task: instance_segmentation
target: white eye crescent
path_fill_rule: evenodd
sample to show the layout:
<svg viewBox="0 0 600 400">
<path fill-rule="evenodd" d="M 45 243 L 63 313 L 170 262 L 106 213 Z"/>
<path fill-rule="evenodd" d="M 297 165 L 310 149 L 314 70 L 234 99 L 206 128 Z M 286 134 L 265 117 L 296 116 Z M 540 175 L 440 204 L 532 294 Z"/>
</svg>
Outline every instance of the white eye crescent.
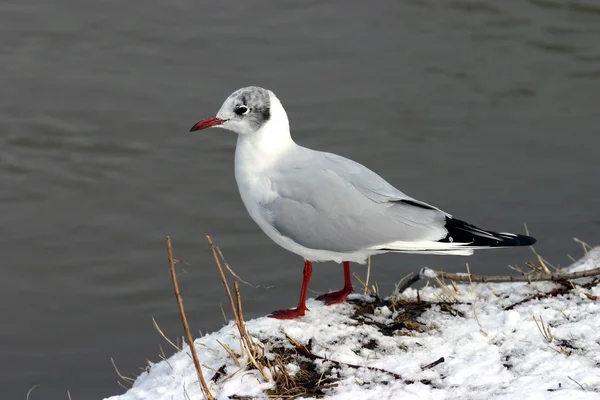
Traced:
<svg viewBox="0 0 600 400">
<path fill-rule="evenodd" d="M 237 115 L 243 115 L 247 114 L 249 110 L 248 107 L 242 105 L 235 108 L 234 111 Z"/>
</svg>

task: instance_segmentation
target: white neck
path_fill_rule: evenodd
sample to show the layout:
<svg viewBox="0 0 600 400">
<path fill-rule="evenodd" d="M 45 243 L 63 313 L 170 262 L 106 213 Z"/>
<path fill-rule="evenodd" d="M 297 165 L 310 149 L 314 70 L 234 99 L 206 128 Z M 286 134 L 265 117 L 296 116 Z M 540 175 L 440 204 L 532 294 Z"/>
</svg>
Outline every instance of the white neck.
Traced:
<svg viewBox="0 0 600 400">
<path fill-rule="evenodd" d="M 277 98 L 271 92 L 270 107 L 270 119 L 257 131 L 250 134 L 239 134 L 237 142 L 235 159 L 236 165 L 236 169 L 241 163 L 246 164 L 251 163 L 253 167 L 261 169 L 270 165 L 274 162 L 287 150 L 296 144 L 291 137 L 287 115 L 283 107 Z"/>
</svg>

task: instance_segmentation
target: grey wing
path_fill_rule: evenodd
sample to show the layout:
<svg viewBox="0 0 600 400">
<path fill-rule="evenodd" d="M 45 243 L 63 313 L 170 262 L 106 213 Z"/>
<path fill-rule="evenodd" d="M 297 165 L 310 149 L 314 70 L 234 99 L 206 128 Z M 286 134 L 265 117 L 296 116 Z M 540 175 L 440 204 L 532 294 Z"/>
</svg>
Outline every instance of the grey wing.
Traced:
<svg viewBox="0 0 600 400">
<path fill-rule="evenodd" d="M 379 202 L 402 201 L 426 208 L 434 209 L 440 211 L 450 218 L 451 215 L 429 204 L 413 198 L 405 194 L 390 184 L 377 174 L 364 166 L 352 160 L 330 153 L 319 153 L 323 156 L 321 158 L 328 168 L 334 171 L 349 182 L 364 195 L 374 201 Z"/>
<path fill-rule="evenodd" d="M 393 242 L 427 242 L 440 240 L 448 233 L 444 226 L 446 214 L 432 207 L 413 203 L 414 199 L 404 195 L 375 174 L 359 164 L 357 170 L 353 164 L 349 169 L 327 160 L 319 159 L 316 163 L 314 159 L 310 165 L 297 164 L 292 167 L 280 169 L 278 173 L 271 178 L 272 186 L 277 195 L 262 205 L 270 222 L 279 233 L 308 248 L 340 252 L 353 252 Z"/>
</svg>

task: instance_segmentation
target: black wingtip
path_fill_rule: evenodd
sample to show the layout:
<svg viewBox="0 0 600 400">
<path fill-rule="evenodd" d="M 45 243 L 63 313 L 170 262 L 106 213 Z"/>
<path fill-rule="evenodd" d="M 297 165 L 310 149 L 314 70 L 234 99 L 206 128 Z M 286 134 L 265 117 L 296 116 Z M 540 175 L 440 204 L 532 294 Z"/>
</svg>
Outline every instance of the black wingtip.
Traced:
<svg viewBox="0 0 600 400">
<path fill-rule="evenodd" d="M 536 238 L 524 235 L 516 235 L 519 242 L 518 246 L 529 246 L 533 245 L 537 243 L 537 239 Z"/>
<path fill-rule="evenodd" d="M 538 241 L 534 238 L 529 236 L 509 233 L 500 233 L 492 231 L 487 231 L 465 222 L 454 218 L 446 218 L 446 222 L 445 227 L 448 231 L 447 236 L 439 242 L 469 243 L 469 247 L 501 247 L 524 246 L 531 246 Z"/>
</svg>

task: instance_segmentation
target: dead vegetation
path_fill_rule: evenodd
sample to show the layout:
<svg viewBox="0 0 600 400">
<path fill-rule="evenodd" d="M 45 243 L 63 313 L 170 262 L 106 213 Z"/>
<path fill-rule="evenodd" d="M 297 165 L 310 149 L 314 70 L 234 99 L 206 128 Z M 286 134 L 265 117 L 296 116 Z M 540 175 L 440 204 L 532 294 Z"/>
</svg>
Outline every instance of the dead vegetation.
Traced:
<svg viewBox="0 0 600 400">
<path fill-rule="evenodd" d="M 327 389 L 336 387 L 338 378 L 331 371 L 342 366 L 355 369 L 364 368 L 371 369 L 394 379 L 403 379 L 398 374 L 378 368 L 344 363 L 315 354 L 312 350 L 313 342 L 303 344 L 282 331 L 287 343 L 274 343 L 266 339 L 260 340 L 249 334 L 244 321 L 241 296 L 238 282 L 234 281 L 232 291 L 223 266 L 235 277 L 241 280 L 226 264 L 222 253 L 207 235 L 207 240 L 215 261 L 230 307 L 239 338 L 241 354 L 236 353 L 227 343 L 218 342 L 238 367 L 237 371 L 226 375 L 226 365 L 222 365 L 219 369 L 213 371 L 212 377 L 207 382 L 203 374 L 196 353 L 197 344 L 192 341 L 174 268 L 175 264 L 170 241 L 167 237 L 167 249 L 169 265 L 186 340 L 190 349 L 202 391 L 205 399 L 213 399 L 208 383 L 214 384 L 221 383 L 243 371 L 255 371 L 267 382 L 273 382 L 273 386 L 265 392 L 270 398 L 291 399 L 308 396 L 318 398 L 325 397 Z M 391 300 L 381 300 L 378 296 L 378 286 L 374 285 L 367 291 L 374 296 L 376 302 L 355 301 L 356 311 L 353 317 L 359 323 L 372 325 L 385 335 L 390 336 L 399 331 L 407 335 L 409 331 L 420 332 L 426 328 L 415 320 L 432 305 L 427 303 L 406 305 L 406 311 L 398 316 L 390 325 L 375 321 L 372 317 L 376 307 L 391 306 Z M 155 320 L 154 325 L 157 330 L 174 349 L 181 350 L 181 345 L 166 337 Z M 372 340 L 363 342 L 363 348 L 373 350 L 378 344 Z M 119 374 L 121 378 L 131 385 L 132 379 Z M 233 396 L 229 398 L 241 400 L 250 398 L 242 396 Z M 290 373 L 290 363 L 297 367 L 294 373 Z M 161 348 L 161 359 L 167 360 Z M 442 362 L 438 360 L 429 369 Z"/>
<path fill-rule="evenodd" d="M 326 396 L 329 389 L 335 388 L 338 384 L 339 376 L 331 371 L 340 367 L 353 368 L 368 368 L 392 379 L 402 380 L 400 375 L 382 369 L 340 362 L 317 354 L 313 350 L 313 340 L 307 343 L 301 343 L 283 331 L 279 337 L 285 339 L 275 343 L 273 338 L 256 338 L 249 333 L 244 321 L 241 296 L 238 280 L 245 283 L 227 264 L 220 250 L 207 235 L 207 240 L 222 281 L 239 339 L 241 355 L 225 343 L 217 341 L 237 366 L 237 370 L 231 373 L 225 364 L 216 370 L 203 364 L 205 370 L 212 370 L 210 380 L 206 381 L 195 350 L 202 344 L 194 345 L 185 314 L 176 276 L 170 240 L 167 237 L 167 252 L 175 294 L 179 308 L 185 335 L 197 373 L 200 386 L 205 399 L 214 399 L 210 389 L 241 373 L 254 371 L 266 382 L 272 382 L 272 387 L 264 391 L 270 398 L 291 399 L 308 396 L 318 398 Z M 457 307 L 460 290 L 454 281 L 481 282 L 529 282 L 541 280 L 553 280 L 560 284 L 559 288 L 527 298 L 506 308 L 508 310 L 528 301 L 567 293 L 576 286 L 570 280 L 600 274 L 600 269 L 570 274 L 551 272 L 549 264 L 537 254 L 538 264 L 526 263 L 528 270 L 518 269 L 520 277 L 483 277 L 470 274 L 451 274 L 430 270 L 413 277 L 408 277 L 398 284 L 394 295 L 387 299 L 381 299 L 376 283 L 369 286 L 368 277 L 363 281 L 355 275 L 369 297 L 361 297 L 347 300 L 355 308 L 351 318 L 358 324 L 371 326 L 384 336 L 415 336 L 431 328 L 421 322 L 424 313 L 434 307 L 440 312 L 459 318 L 466 317 Z M 422 301 L 418 293 L 416 301 L 402 300 L 401 293 L 422 278 L 431 278 L 441 289 L 437 302 Z M 557 340 L 540 315 L 539 319 L 533 318 L 540 332 L 552 350 L 568 356 L 574 348 L 569 342 Z M 366 337 L 359 341 L 361 348 L 372 351 L 378 348 L 377 339 Z M 176 350 L 181 351 L 180 339 L 175 343 L 164 335 L 158 324 L 154 321 L 155 328 Z M 377 311 L 386 308 L 393 311 L 392 318 L 377 318 Z M 435 361 L 421 367 L 423 371 L 433 368 L 445 361 L 440 357 Z M 232 291 L 225 272 L 225 268 L 235 278 Z M 247 400 L 252 398 L 234 394 L 230 399 Z M 133 380 L 118 373 L 122 380 L 130 384 Z M 167 359 L 161 347 L 161 359 Z M 472 306 L 476 318 L 475 304 L 464 303 Z M 217 351 L 206 347 L 202 351 Z M 414 382 L 404 380 L 407 385 Z M 488 334 L 481 328 L 482 334 Z"/>
<path fill-rule="evenodd" d="M 325 396 L 325 390 L 336 386 L 337 379 L 330 376 L 331 369 L 342 365 L 352 368 L 368 368 L 392 376 L 396 379 L 402 379 L 399 375 L 381 369 L 338 362 L 315 354 L 311 350 L 311 344 L 304 345 L 284 332 L 283 333 L 291 347 L 279 345 L 266 341 L 262 342 L 250 335 L 243 320 L 242 304 L 238 282 L 233 282 L 235 299 L 230 290 L 228 281 L 222 266 L 225 262 L 221 251 L 212 241 L 208 235 L 207 240 L 211 250 L 230 304 L 244 354 L 239 356 L 222 344 L 225 349 L 242 369 L 258 371 L 266 381 L 272 380 L 275 386 L 267 391 L 268 397 L 290 399 L 307 396 L 319 398 Z M 292 375 L 288 370 L 288 364 L 293 363 L 299 367 L 299 371 Z M 233 271 L 227 266 L 231 274 L 237 277 Z M 321 361 L 323 365 L 318 365 L 315 361 Z M 250 361 L 241 362 L 245 357 Z M 373 325 L 377 324 L 372 320 Z"/>
</svg>

